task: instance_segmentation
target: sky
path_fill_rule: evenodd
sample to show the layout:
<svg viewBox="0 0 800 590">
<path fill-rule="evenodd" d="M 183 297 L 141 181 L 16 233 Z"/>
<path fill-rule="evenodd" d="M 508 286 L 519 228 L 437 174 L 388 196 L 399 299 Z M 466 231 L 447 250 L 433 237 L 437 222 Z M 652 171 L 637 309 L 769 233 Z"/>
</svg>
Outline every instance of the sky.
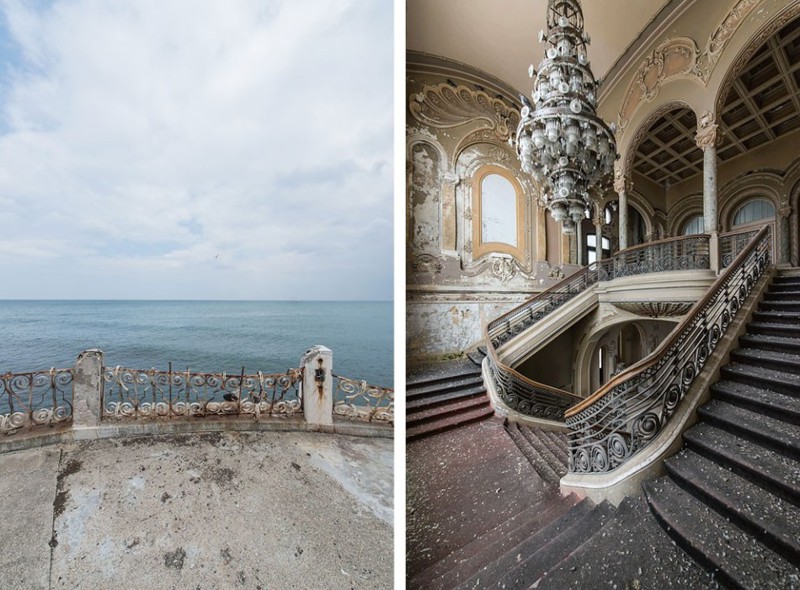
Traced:
<svg viewBox="0 0 800 590">
<path fill-rule="evenodd" d="M 392 298 L 392 204 L 393 46 L 392 1 L 383 0 L 0 0 L 0 299 L 198 299 L 387 300 Z"/>
</svg>

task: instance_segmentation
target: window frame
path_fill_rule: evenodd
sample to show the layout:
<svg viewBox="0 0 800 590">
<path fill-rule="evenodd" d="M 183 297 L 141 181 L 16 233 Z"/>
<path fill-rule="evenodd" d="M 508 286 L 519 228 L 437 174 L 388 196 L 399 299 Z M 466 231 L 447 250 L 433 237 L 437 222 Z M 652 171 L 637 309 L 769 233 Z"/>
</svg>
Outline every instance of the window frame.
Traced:
<svg viewBox="0 0 800 590">
<path fill-rule="evenodd" d="M 521 185 L 509 170 L 496 165 L 486 165 L 477 170 L 473 176 L 472 193 L 472 230 L 473 258 L 478 258 L 493 253 L 502 253 L 510 255 L 520 260 L 524 260 L 525 244 L 525 220 L 524 195 Z M 482 236 L 483 227 L 482 208 L 482 186 L 484 178 L 493 174 L 497 174 L 509 182 L 514 189 L 516 201 L 516 236 L 517 246 L 502 242 L 484 242 Z"/>
</svg>

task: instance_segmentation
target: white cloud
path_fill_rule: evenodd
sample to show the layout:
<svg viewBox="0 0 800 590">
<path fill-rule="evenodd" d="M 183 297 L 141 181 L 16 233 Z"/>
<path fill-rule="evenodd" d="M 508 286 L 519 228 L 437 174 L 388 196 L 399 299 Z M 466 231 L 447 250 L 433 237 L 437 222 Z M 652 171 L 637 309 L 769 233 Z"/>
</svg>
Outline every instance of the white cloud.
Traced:
<svg viewBox="0 0 800 590">
<path fill-rule="evenodd" d="M 37 291 L 37 282 L 17 281 L 0 286 L 0 297 L 239 298 L 230 286 L 246 274 L 248 298 L 391 298 L 392 288 L 392 3 L 372 0 L 145 0 L 116 4 L 101 0 L 60 0 L 44 3 L 1 0 L 5 31 L 18 51 L 2 55 L 8 76 L 0 95 L 0 117 L 7 131 L 0 137 L 0 221 L 3 225 L 0 271 L 21 272 L 21 256 L 40 259 L 32 268 L 59 278 L 60 293 Z M 292 293 L 315 289 L 313 297 Z M 211 271 L 215 280 L 196 280 Z"/>
</svg>

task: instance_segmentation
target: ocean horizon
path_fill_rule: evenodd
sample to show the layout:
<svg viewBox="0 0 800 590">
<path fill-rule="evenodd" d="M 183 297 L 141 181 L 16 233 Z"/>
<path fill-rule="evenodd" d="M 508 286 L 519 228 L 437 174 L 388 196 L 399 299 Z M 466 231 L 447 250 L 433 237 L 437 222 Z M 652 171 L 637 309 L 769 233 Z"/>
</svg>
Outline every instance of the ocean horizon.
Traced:
<svg viewBox="0 0 800 590">
<path fill-rule="evenodd" d="M 239 371 L 277 373 L 298 366 L 301 355 L 313 345 L 321 344 L 333 350 L 334 374 L 393 388 L 393 301 L 285 300 L 261 300 L 25 299 L 0 299 L 0 372 L 24 372 L 71 367 L 79 353 L 92 347 L 104 351 L 106 365 L 140 369 L 167 369 L 171 361 L 173 370 L 235 373 Z"/>
</svg>

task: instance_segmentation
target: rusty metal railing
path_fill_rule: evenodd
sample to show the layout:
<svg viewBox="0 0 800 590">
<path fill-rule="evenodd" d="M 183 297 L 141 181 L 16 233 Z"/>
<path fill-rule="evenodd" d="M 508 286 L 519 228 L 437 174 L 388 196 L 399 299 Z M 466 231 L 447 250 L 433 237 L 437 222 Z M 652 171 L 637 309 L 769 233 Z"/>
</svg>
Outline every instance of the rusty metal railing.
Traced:
<svg viewBox="0 0 800 590">
<path fill-rule="evenodd" d="M 118 367 L 103 367 L 103 416 L 117 419 L 221 416 L 249 416 L 256 420 L 262 417 L 287 417 L 302 413 L 302 397 L 300 384 L 303 372 L 299 369 L 289 369 L 286 373 L 268 374 L 260 372 L 248 374 L 243 370 L 238 374 L 173 371 L 170 363 L 169 370 L 141 370 Z"/>
<path fill-rule="evenodd" d="M 23 429 L 67 423 L 72 420 L 73 378 L 72 369 L 51 369 L 42 371 L 21 373 L 8 372 L 0 376 L 0 433 L 11 434 Z"/>
<path fill-rule="evenodd" d="M 333 374 L 336 385 L 333 395 L 333 414 L 347 418 L 372 422 L 394 423 L 394 389 L 371 385 L 363 380 L 355 380 Z"/>
</svg>

